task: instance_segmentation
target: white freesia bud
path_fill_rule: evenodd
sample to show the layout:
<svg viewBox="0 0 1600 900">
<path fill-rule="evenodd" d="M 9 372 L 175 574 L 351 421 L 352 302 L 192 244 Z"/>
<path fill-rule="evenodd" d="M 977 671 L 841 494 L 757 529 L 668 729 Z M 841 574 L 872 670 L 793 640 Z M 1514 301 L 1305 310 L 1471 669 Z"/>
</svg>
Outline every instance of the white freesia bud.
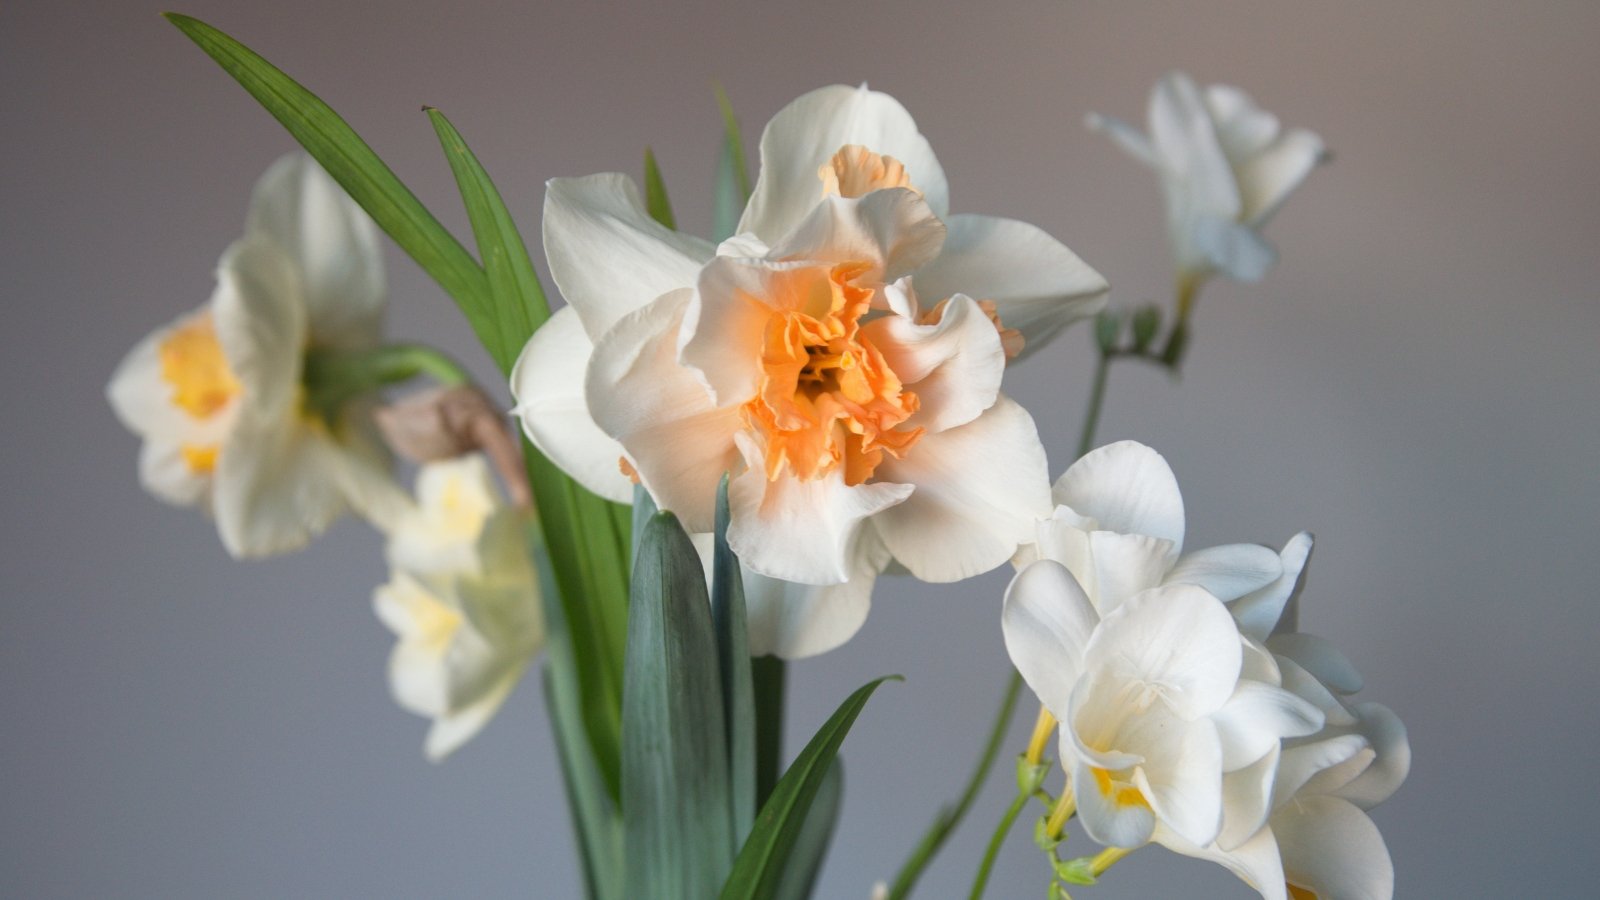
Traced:
<svg viewBox="0 0 1600 900">
<path fill-rule="evenodd" d="M 388 554 L 393 571 L 389 582 L 374 593 L 375 611 L 399 639 L 390 658 L 389 681 L 396 701 L 406 710 L 434 719 L 424 747 L 429 760 L 439 761 L 475 735 L 501 706 L 542 644 L 544 635 L 537 576 L 527 548 L 527 513 L 506 505 L 493 486 L 486 461 L 476 454 L 455 460 L 426 464 L 418 475 L 418 506 L 400 519 L 390 539 Z"/>
<path fill-rule="evenodd" d="M 1101 309 L 1108 285 L 1066 247 L 1033 226 L 1007 219 L 949 214 L 945 173 L 907 111 L 890 96 L 863 88 L 833 86 L 797 98 L 768 124 L 761 142 L 761 171 L 736 235 L 719 247 L 662 227 L 650 218 L 634 182 L 619 173 L 550 181 L 545 198 L 544 243 L 553 277 L 568 304 L 532 337 L 511 376 L 518 414 L 531 441 L 568 473 L 601 496 L 628 503 L 634 476 L 693 531 L 710 530 L 717 483 L 731 471 L 729 540 L 747 569 L 780 583 L 749 597 L 753 646 L 791 658 L 823 652 L 847 640 L 865 619 L 873 579 L 892 559 L 924 581 L 951 581 L 981 573 L 1008 560 L 1049 507 L 1044 452 L 1029 414 L 999 392 L 1009 350 L 1031 353 L 1067 324 Z M 910 282 L 939 314 L 923 316 Z"/>
<path fill-rule="evenodd" d="M 201 507 L 214 515 L 226 550 L 237 557 L 258 557 L 297 549 L 352 507 L 384 528 L 404 506 L 404 495 L 390 476 L 388 454 L 372 430 L 362 401 L 329 411 L 306 408 L 301 381 L 308 352 L 362 351 L 377 344 L 386 286 L 375 224 L 310 158 L 296 154 L 277 161 L 256 184 L 244 236 L 227 249 L 218 265 L 216 290 L 207 304 L 146 338 L 122 362 L 108 386 L 109 400 L 126 426 L 144 440 L 139 471 L 145 488 L 167 502 Z"/>
<path fill-rule="evenodd" d="M 1088 118 L 1089 127 L 1108 134 L 1125 152 L 1159 172 L 1166 204 L 1170 237 L 1181 281 L 1193 283 L 1216 270 L 1241 281 L 1258 281 L 1276 260 L 1276 253 L 1258 231 L 1313 168 L 1327 158 L 1321 138 L 1306 129 L 1283 130 L 1275 116 L 1259 108 L 1245 92 L 1227 85 L 1213 85 L 1202 91 L 1185 73 L 1173 72 L 1159 80 L 1150 97 L 1148 135 L 1117 119 L 1095 114 Z"/>
</svg>

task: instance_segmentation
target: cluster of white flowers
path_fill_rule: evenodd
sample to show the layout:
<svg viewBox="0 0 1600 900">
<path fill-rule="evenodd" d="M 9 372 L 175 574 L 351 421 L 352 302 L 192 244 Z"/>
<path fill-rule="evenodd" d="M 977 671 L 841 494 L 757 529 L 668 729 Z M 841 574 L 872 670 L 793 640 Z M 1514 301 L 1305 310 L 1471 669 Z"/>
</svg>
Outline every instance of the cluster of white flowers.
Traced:
<svg viewBox="0 0 1600 900">
<path fill-rule="evenodd" d="M 1221 862 L 1268 898 L 1392 896 L 1393 869 L 1384 843 L 1363 810 L 1389 797 L 1408 773 L 1409 750 L 1403 725 L 1385 706 L 1345 700 L 1362 685 L 1351 664 L 1325 641 L 1293 631 L 1284 614 L 1301 586 L 1312 539 L 1304 532 L 1290 539 L 1280 554 L 1246 543 L 1183 553 L 1184 509 L 1176 481 L 1163 457 L 1141 444 L 1125 442 L 1098 448 L 1074 464 L 1055 485 L 1056 513 L 1040 525 L 1038 542 L 1018 556 L 1023 565 L 1007 592 L 1001 621 L 1010 657 L 1045 707 L 1060 723 L 1060 752 L 1078 814 L 1088 835 L 1108 847 L 1135 848 L 1153 840 L 1181 853 Z"/>
</svg>

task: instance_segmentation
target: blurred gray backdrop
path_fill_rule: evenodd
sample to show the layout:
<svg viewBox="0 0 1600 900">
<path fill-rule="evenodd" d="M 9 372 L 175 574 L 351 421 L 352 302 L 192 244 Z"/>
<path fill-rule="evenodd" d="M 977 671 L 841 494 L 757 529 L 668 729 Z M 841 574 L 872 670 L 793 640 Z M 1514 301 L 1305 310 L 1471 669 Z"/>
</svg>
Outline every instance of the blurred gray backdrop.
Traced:
<svg viewBox="0 0 1600 900">
<path fill-rule="evenodd" d="M 1148 86 L 1171 66 L 1245 87 L 1288 122 L 1320 130 L 1335 153 L 1269 227 L 1283 262 L 1260 286 L 1214 285 L 1203 299 L 1183 383 L 1131 365 L 1114 371 L 1102 439 L 1140 438 L 1168 455 L 1186 492 L 1193 546 L 1244 539 L 1276 544 L 1301 527 L 1320 536 L 1302 623 L 1341 645 L 1410 728 L 1416 763 L 1409 784 L 1375 815 L 1395 856 L 1400 897 L 1593 897 L 1600 612 L 1594 577 L 1600 498 L 1600 252 L 1599 5 L 1587 2 L 928 2 L 542 4 L 496 0 L 354 2 L 187 0 L 180 6 L 249 42 L 339 108 L 448 225 L 464 227 L 448 171 L 419 105 L 441 106 L 466 134 L 535 238 L 544 178 L 637 168 L 646 143 L 658 154 L 683 223 L 704 230 L 719 122 L 709 83 L 723 82 L 752 136 L 785 101 L 820 84 L 869 81 L 909 106 L 946 166 L 957 210 L 1013 216 L 1046 226 L 1110 278 L 1123 305 L 1162 297 L 1169 277 L 1154 179 L 1080 124 L 1090 109 L 1141 120 Z M 576 896 L 574 852 L 537 684 L 525 683 L 481 737 L 440 767 L 421 759 L 424 724 L 391 704 L 382 675 L 391 639 L 370 611 L 369 592 L 384 576 L 377 537 L 348 521 L 300 555 L 249 565 L 229 562 L 207 520 L 144 496 L 135 482 L 136 441 L 114 422 L 102 389 L 120 355 L 147 331 L 207 297 L 216 256 L 239 230 L 252 180 L 292 141 L 148 2 L 8 0 L 0 5 L 0 272 L 5 481 L 0 619 L 0 895 L 11 897 Z M 888 581 L 862 634 L 839 652 L 792 667 L 792 749 L 861 681 L 891 671 L 908 677 L 878 693 L 846 745 L 849 795 L 819 896 L 865 899 L 873 881 L 890 875 L 972 762 L 1005 679 L 997 574 L 949 587 Z M 1082 328 L 1013 373 L 1012 390 L 1037 416 L 1058 471 L 1068 463 L 1090 371 L 1089 337 Z M 392 251 L 392 332 L 482 360 L 457 311 L 404 256 Z M 1148 850 L 1082 897 L 1252 896 L 1220 869 Z M 1006 763 L 925 883 L 924 898 L 963 897 L 984 838 L 1012 792 Z M 1023 826 L 1007 846 L 991 897 L 1042 897 L 1047 873 Z M 1006 750 L 1019 751 L 1034 710 L 1026 700 Z"/>
</svg>

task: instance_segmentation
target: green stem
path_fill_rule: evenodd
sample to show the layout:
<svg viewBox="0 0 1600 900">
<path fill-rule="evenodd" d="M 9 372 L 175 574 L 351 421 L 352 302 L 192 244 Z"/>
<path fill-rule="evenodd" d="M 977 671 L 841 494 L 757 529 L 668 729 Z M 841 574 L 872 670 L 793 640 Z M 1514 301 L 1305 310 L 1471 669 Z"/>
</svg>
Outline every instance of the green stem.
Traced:
<svg viewBox="0 0 1600 900">
<path fill-rule="evenodd" d="M 754 700 L 756 721 L 756 770 L 757 788 L 756 803 L 758 811 L 765 803 L 782 773 L 783 735 L 785 713 L 786 663 L 778 657 L 764 656 L 751 659 L 752 673 L 752 691 Z"/>
<path fill-rule="evenodd" d="M 1027 793 L 1019 792 L 1002 817 L 991 837 L 981 864 L 973 883 L 968 900 L 979 900 L 984 892 L 993 867 L 1005 838 L 1014 823 L 1030 799 Z"/>
<path fill-rule="evenodd" d="M 1105 397 L 1108 377 L 1111 364 L 1115 357 L 1103 351 L 1099 356 L 1091 391 L 1089 402 L 1081 429 L 1077 454 L 1080 458 L 1092 449 Z"/>
<path fill-rule="evenodd" d="M 991 727 L 990 732 L 979 760 L 969 777 L 964 791 L 956 804 L 943 810 L 931 825 L 913 853 L 899 872 L 888 894 L 889 900 L 902 900 L 909 894 L 922 872 L 969 810 L 976 798 L 1001 746 L 1006 731 L 1014 711 L 1022 683 L 1020 675 L 1013 671 L 1008 681 L 1000 708 Z"/>
<path fill-rule="evenodd" d="M 302 380 L 306 388 L 308 404 L 326 415 L 334 414 L 348 400 L 392 384 L 402 383 L 420 375 L 428 375 L 443 386 L 452 387 L 471 383 L 471 377 L 462 366 L 438 350 L 421 344 L 393 344 L 356 352 L 319 350 L 310 352 L 305 359 Z"/>
</svg>

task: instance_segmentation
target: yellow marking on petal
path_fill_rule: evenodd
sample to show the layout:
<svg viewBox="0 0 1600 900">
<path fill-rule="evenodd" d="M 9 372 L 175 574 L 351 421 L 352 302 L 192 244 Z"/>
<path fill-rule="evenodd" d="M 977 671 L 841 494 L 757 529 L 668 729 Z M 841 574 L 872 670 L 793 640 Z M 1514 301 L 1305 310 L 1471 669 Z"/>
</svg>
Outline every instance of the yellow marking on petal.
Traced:
<svg viewBox="0 0 1600 900">
<path fill-rule="evenodd" d="M 637 470 L 631 462 L 624 456 L 619 456 L 618 461 L 618 466 L 621 473 L 631 481 L 635 485 L 641 484 L 641 478 Z"/>
<path fill-rule="evenodd" d="M 205 312 L 191 318 L 171 331 L 158 347 L 162 378 L 173 388 L 172 402 L 195 419 L 206 419 L 220 411 L 242 390 L 229 366 L 218 339 L 210 312 Z"/>
<path fill-rule="evenodd" d="M 760 357 L 764 373 L 758 394 L 741 409 L 746 425 L 766 439 L 765 470 L 772 481 L 787 471 L 804 480 L 817 478 L 843 465 L 846 484 L 857 485 L 868 481 L 886 454 L 898 458 L 923 435 L 923 429 L 902 426 L 919 408 L 918 396 L 905 389 L 880 352 L 860 330 L 860 319 L 869 309 L 874 291 L 853 283 L 867 268 L 863 264 L 847 263 L 828 268 L 793 269 L 774 278 L 773 312 L 766 325 Z"/>
<path fill-rule="evenodd" d="M 1289 897 L 1293 900 L 1318 900 L 1317 893 L 1290 883 L 1286 885 Z"/>
<path fill-rule="evenodd" d="M 860 197 L 877 190 L 892 188 L 906 188 L 916 191 L 903 164 L 895 158 L 875 153 L 864 146 L 849 144 L 840 148 L 828 162 L 819 168 L 818 174 L 823 184 L 823 195 L 850 198 Z"/>
<path fill-rule="evenodd" d="M 211 474 L 215 469 L 220 447 L 214 445 L 183 445 L 180 449 L 184 462 L 193 474 Z"/>
<path fill-rule="evenodd" d="M 1137 788 L 1128 784 L 1115 782 L 1108 770 L 1091 766 L 1091 771 L 1101 794 L 1109 799 L 1114 805 L 1126 807 L 1136 806 L 1150 808 L 1148 802 Z"/>
</svg>

